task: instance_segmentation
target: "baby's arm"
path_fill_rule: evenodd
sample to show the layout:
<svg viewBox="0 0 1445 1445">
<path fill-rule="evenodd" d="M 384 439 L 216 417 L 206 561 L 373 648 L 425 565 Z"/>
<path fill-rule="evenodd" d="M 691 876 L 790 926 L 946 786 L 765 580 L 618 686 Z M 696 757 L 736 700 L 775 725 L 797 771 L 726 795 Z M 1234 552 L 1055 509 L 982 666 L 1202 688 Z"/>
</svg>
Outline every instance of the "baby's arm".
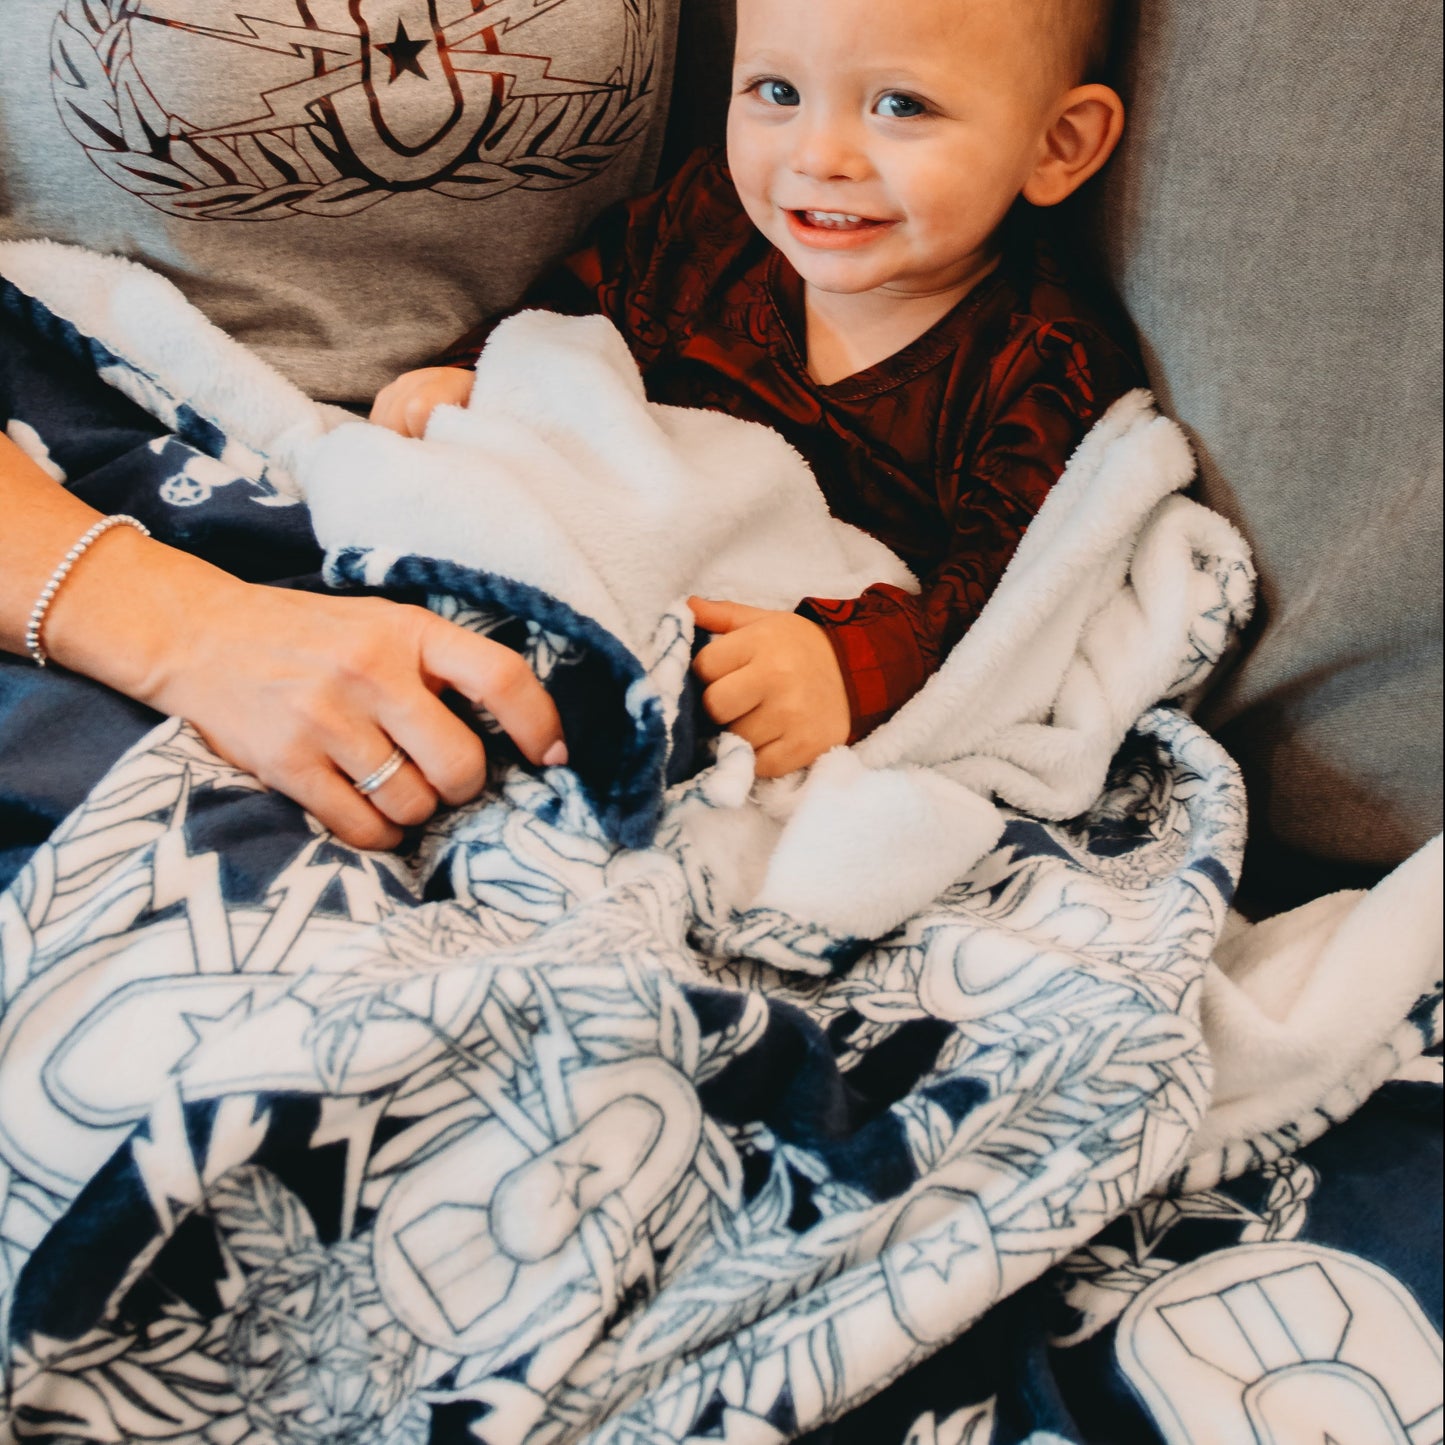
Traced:
<svg viewBox="0 0 1445 1445">
<path fill-rule="evenodd" d="M 433 410 L 440 405 L 466 405 L 475 376 L 472 371 L 452 366 L 433 366 L 405 372 L 382 389 L 374 401 L 370 416 L 372 422 L 392 429 L 404 436 L 421 437 Z"/>
<path fill-rule="evenodd" d="M 937 496 L 946 545 L 932 568 L 917 567 L 921 588 L 915 595 L 883 583 L 868 588 L 859 598 L 805 598 L 796 610 L 824 630 L 839 662 L 853 722 L 848 741 L 857 742 L 894 715 L 927 681 L 982 612 L 1025 533 L 1079 443 L 1113 400 L 1140 382 L 1132 359 L 1105 333 L 1089 322 L 1064 320 L 1020 330 L 992 364 L 989 389 L 973 414 L 960 402 L 952 408 L 952 436 L 940 442 Z"/>
<path fill-rule="evenodd" d="M 694 672 L 706 685 L 703 704 L 711 719 L 748 741 L 756 751 L 758 776 L 777 777 L 811 764 L 823 753 L 848 741 L 851 720 L 848 697 L 834 650 L 823 627 L 795 613 L 766 610 L 726 601 L 710 601 L 694 597 L 688 600 L 699 626 L 717 635 L 694 659 Z"/>
</svg>

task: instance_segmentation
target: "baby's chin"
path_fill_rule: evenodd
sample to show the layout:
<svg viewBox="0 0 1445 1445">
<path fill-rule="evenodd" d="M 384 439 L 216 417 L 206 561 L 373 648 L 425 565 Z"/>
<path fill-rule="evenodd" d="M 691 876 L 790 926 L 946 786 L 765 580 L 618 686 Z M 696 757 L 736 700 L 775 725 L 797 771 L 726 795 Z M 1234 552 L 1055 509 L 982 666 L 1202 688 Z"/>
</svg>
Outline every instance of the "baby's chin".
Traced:
<svg viewBox="0 0 1445 1445">
<path fill-rule="evenodd" d="M 970 280 L 920 278 L 886 269 L 876 270 L 871 274 L 862 267 L 847 268 L 840 266 L 810 265 L 805 257 L 801 263 L 794 261 L 794 266 L 810 291 L 839 296 L 873 297 L 902 305 L 956 300 L 967 292 L 974 283 Z"/>
</svg>

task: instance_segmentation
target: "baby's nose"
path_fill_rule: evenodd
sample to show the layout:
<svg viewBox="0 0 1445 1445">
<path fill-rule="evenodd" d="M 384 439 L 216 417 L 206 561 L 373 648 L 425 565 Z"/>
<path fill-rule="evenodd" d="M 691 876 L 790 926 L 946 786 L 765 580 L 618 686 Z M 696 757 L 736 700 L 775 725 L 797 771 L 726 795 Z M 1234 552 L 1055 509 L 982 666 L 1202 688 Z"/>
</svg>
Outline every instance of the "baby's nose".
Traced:
<svg viewBox="0 0 1445 1445">
<path fill-rule="evenodd" d="M 792 158 L 792 167 L 796 173 L 818 180 L 859 180 L 869 168 L 866 150 L 854 127 L 829 119 L 821 119 L 800 130 Z"/>
</svg>

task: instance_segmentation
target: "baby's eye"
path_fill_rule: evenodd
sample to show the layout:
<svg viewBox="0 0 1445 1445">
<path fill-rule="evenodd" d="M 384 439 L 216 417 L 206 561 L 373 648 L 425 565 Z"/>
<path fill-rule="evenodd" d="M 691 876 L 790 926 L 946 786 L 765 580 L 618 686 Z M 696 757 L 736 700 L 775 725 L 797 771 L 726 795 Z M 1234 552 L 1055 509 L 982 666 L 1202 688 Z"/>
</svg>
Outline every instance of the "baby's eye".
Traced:
<svg viewBox="0 0 1445 1445">
<path fill-rule="evenodd" d="M 926 114 L 927 106 L 915 97 L 899 92 L 889 92 L 881 97 L 875 107 L 876 113 L 889 118 L 910 118 Z"/>
<path fill-rule="evenodd" d="M 800 102 L 800 97 L 796 88 L 786 81 L 777 79 L 766 79 L 757 83 L 755 90 L 760 99 L 766 104 L 780 106 L 797 106 Z"/>
</svg>

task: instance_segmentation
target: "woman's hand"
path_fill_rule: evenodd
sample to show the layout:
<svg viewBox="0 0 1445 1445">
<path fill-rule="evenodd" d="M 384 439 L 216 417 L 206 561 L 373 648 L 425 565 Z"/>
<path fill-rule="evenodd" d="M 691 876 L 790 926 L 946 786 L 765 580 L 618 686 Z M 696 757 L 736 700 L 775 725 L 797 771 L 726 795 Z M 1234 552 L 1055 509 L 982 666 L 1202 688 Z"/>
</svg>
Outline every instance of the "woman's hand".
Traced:
<svg viewBox="0 0 1445 1445">
<path fill-rule="evenodd" d="M 404 436 L 419 438 L 423 435 L 432 412 L 438 405 L 466 406 L 476 373 L 457 367 L 443 366 L 417 369 L 402 374 L 382 389 L 375 398 L 370 415 L 372 423 L 390 428 Z"/>
<path fill-rule="evenodd" d="M 810 764 L 831 748 L 847 742 L 851 727 L 851 715 L 841 671 L 827 635 L 819 625 L 796 614 L 692 597 L 688 602 L 699 626 L 717 635 L 694 659 L 693 672 L 706 684 L 703 705 L 713 720 L 752 744 L 757 756 L 757 776 L 774 778 Z"/>
<path fill-rule="evenodd" d="M 390 848 L 401 840 L 401 827 L 425 822 L 441 801 L 457 805 L 476 797 L 487 781 L 484 743 L 437 696 L 450 688 L 491 713 L 533 763 L 560 765 L 567 757 L 556 707 L 522 657 L 418 607 L 369 598 L 329 597 L 238 583 L 229 595 L 215 594 L 186 621 L 184 633 L 134 695 L 159 710 L 187 718 L 219 754 L 300 803 L 345 842 L 364 849 Z M 384 764 L 396 746 L 408 760 L 368 797 L 353 786 Z"/>
<path fill-rule="evenodd" d="M 69 573 L 45 616 L 42 643 L 52 661 L 193 724 L 221 755 L 302 804 L 347 843 L 368 849 L 394 846 L 405 826 L 428 818 L 440 800 L 457 804 L 476 796 L 486 780 L 483 743 L 437 696 L 450 688 L 491 712 L 532 762 L 558 766 L 567 759 L 558 712 L 539 681 L 518 654 L 421 609 L 369 598 L 320 595 L 254 585 L 124 526 L 102 535 Z M 56 483 L 0 432 L 0 647 L 23 654 L 29 612 L 56 563 L 100 515 Z M 381 767 L 396 746 L 410 759 L 368 798 L 352 786 Z"/>
</svg>

